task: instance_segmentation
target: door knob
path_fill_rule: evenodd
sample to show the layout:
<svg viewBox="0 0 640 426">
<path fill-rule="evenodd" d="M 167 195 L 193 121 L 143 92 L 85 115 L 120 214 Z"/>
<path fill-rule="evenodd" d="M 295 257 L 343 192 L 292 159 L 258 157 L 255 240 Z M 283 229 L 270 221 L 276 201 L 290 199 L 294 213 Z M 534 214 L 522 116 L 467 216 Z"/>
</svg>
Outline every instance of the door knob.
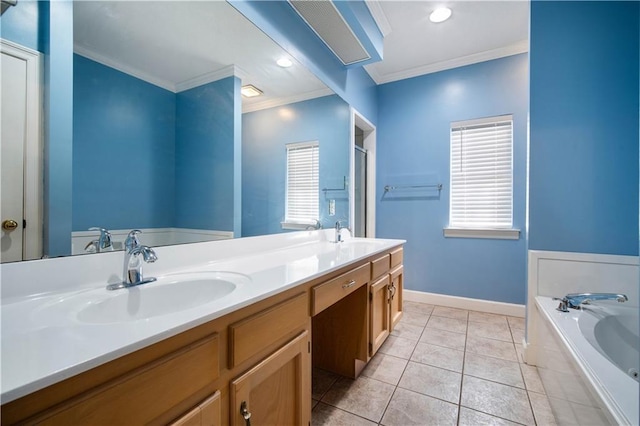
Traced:
<svg viewBox="0 0 640 426">
<path fill-rule="evenodd" d="M 18 223 L 14 220 L 9 219 L 2 222 L 2 228 L 7 231 L 12 231 L 16 229 L 18 227 Z"/>
</svg>

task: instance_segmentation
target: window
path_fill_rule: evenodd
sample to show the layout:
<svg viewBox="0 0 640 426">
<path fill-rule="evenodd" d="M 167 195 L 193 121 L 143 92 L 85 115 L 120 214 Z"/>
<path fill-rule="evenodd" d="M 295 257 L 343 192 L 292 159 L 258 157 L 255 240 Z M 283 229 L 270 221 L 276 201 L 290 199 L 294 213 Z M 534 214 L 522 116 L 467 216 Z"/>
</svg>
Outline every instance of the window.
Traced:
<svg viewBox="0 0 640 426">
<path fill-rule="evenodd" d="M 512 115 L 451 123 L 450 146 L 451 157 L 450 172 L 450 183 L 451 187 L 449 228 L 445 230 L 445 236 L 491 238 L 519 238 L 519 230 L 513 230 L 512 205 L 513 207 Z"/>
<path fill-rule="evenodd" d="M 317 141 L 290 144 L 286 145 L 287 160 L 286 200 L 285 219 L 281 226 L 286 229 L 304 229 L 310 225 L 315 225 L 319 217 L 319 146 Z"/>
</svg>

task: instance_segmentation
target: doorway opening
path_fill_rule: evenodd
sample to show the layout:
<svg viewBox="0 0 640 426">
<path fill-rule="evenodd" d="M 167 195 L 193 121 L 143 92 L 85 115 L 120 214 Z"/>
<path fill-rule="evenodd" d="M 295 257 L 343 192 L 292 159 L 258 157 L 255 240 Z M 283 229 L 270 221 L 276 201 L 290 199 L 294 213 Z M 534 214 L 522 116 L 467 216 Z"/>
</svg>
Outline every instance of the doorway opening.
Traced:
<svg viewBox="0 0 640 426">
<path fill-rule="evenodd" d="M 0 169 L 2 183 L 0 205 L 0 262 L 8 262 L 35 259 L 42 257 L 42 182 L 41 99 L 42 55 L 38 52 L 5 40 L 0 40 L 0 49 L 3 67 L 1 82 L 2 99 L 1 112 L 2 131 L 0 147 L 2 162 Z"/>
<path fill-rule="evenodd" d="M 351 216 L 350 221 L 354 237 L 375 237 L 375 152 L 376 136 L 375 127 L 354 109 L 352 109 L 352 127 L 351 181 L 350 196 Z"/>
</svg>

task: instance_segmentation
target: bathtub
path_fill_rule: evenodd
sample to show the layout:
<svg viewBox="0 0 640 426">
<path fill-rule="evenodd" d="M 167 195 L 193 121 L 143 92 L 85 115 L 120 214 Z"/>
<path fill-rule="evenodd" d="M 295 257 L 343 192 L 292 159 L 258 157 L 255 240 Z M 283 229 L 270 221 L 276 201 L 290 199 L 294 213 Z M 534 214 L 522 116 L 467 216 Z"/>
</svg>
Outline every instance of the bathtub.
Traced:
<svg viewBox="0 0 640 426">
<path fill-rule="evenodd" d="M 536 306 L 533 332 L 536 340 L 536 363 L 557 424 L 598 425 L 606 424 L 639 425 L 639 385 L 637 376 L 640 362 L 638 328 L 638 308 L 612 302 L 603 302 L 566 313 L 557 311 L 558 302 L 548 297 L 537 296 L 535 300 Z"/>
</svg>

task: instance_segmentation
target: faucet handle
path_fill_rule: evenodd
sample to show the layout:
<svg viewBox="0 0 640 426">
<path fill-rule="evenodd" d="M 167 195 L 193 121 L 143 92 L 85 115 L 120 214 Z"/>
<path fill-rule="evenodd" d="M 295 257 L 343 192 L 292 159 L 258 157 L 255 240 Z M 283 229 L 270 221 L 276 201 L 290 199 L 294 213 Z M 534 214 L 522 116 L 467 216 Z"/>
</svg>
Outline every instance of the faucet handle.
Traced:
<svg viewBox="0 0 640 426">
<path fill-rule="evenodd" d="M 140 244 L 139 240 L 137 236 L 139 234 L 143 232 L 140 230 L 135 229 L 135 230 L 130 231 L 125 241 L 125 250 L 129 251 L 139 246 Z"/>
<path fill-rule="evenodd" d="M 558 308 L 555 309 L 558 311 L 567 313 L 568 311 L 569 313 L 568 306 L 568 301 L 566 297 L 564 298 L 553 297 L 552 300 L 560 302 Z"/>
</svg>

